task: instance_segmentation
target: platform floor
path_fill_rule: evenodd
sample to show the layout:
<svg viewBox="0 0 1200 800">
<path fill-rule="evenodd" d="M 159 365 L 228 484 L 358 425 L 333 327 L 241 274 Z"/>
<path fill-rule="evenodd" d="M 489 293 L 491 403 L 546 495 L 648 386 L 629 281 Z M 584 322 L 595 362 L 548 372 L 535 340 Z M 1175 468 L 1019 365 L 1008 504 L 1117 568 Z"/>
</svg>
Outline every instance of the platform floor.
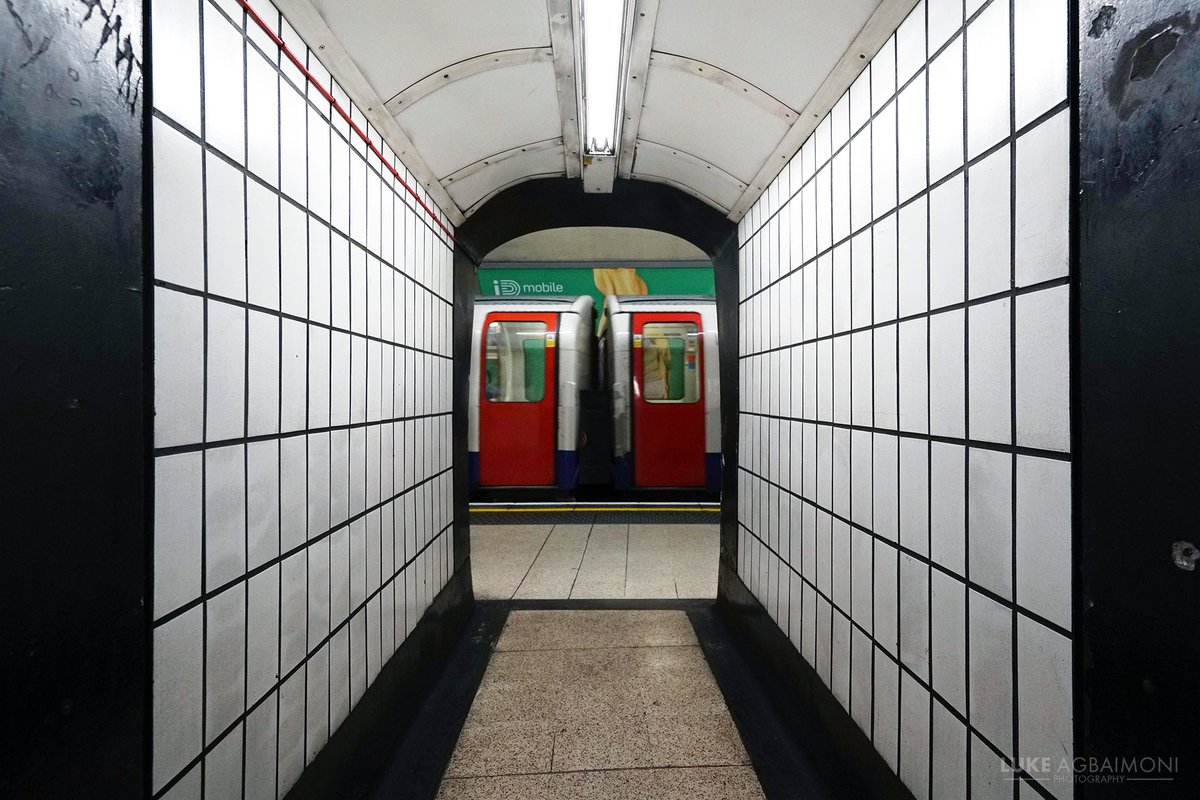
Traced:
<svg viewBox="0 0 1200 800">
<path fill-rule="evenodd" d="M 645 798 L 649 800 L 757 800 L 764 796 L 748 754 L 684 610 L 515 610 L 508 617 L 447 767 L 438 800 Z M 581 535 L 563 532 L 564 539 Z"/>
<path fill-rule="evenodd" d="M 471 524 L 472 579 L 476 598 L 484 600 L 535 599 L 638 599 L 683 598 L 711 599 L 716 596 L 719 547 L 719 526 L 714 524 L 631 524 L 600 522 L 581 524 Z"/>
</svg>

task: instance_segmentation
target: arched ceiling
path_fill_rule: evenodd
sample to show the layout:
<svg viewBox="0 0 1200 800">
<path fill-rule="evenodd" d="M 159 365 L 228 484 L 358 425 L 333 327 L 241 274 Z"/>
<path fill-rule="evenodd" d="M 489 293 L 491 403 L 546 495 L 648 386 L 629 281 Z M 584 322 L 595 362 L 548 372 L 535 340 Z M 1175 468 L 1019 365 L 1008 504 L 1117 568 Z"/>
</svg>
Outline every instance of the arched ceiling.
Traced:
<svg viewBox="0 0 1200 800">
<path fill-rule="evenodd" d="M 501 190 L 526 180 L 545 177 L 587 178 L 588 191 L 607 191 L 613 178 L 596 180 L 591 161 L 582 159 L 576 37 L 580 0 L 275 0 L 287 19 L 320 55 L 336 79 L 456 224 Z M 626 0 L 633 16 L 627 36 L 621 143 L 610 165 L 617 177 L 672 184 L 738 221 L 917 1 L 911 0 Z"/>
</svg>

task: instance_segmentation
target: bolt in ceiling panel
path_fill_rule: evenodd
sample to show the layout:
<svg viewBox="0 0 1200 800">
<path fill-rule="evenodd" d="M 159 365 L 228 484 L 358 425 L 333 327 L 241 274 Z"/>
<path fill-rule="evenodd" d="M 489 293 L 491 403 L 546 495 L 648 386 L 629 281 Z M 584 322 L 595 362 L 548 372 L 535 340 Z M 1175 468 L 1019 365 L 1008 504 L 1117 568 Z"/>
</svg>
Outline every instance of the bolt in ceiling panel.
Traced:
<svg viewBox="0 0 1200 800">
<path fill-rule="evenodd" d="M 549 27 L 545 0 L 455 0 L 451 2 L 397 2 L 393 0 L 311 0 L 332 31 L 351 54 L 359 68 L 384 101 L 422 78 L 446 66 L 477 55 L 517 48 L 550 46 Z"/>
<path fill-rule="evenodd" d="M 563 148 L 560 141 L 553 146 L 511 156 L 489 165 L 447 186 L 448 193 L 463 210 L 470 208 L 483 198 L 498 190 L 532 175 L 563 174 L 564 156 Z"/>
<path fill-rule="evenodd" d="M 725 211 L 729 210 L 745 189 L 745 184 L 722 170 L 677 150 L 646 141 L 639 141 L 633 166 L 633 177 L 645 179 L 669 179 L 675 183 L 692 188 L 707 202 Z"/>
<path fill-rule="evenodd" d="M 396 117 L 398 123 L 414 142 L 435 173 L 441 178 L 496 153 L 531 142 L 537 142 L 562 136 L 554 69 L 552 63 L 538 62 L 488 71 L 448 83 L 445 87 L 421 99 Z"/>
<path fill-rule="evenodd" d="M 754 84 L 797 111 L 805 106 L 881 1 L 878 0 L 756 0 L 752 8 L 726 0 L 660 0 L 653 49 L 714 64 Z"/>
<path fill-rule="evenodd" d="M 638 137 L 686 151 L 730 173 L 745 184 L 752 179 L 789 127 L 789 123 L 752 100 L 745 94 L 733 92 L 716 82 L 676 69 L 652 65 L 649 71 Z"/>
</svg>

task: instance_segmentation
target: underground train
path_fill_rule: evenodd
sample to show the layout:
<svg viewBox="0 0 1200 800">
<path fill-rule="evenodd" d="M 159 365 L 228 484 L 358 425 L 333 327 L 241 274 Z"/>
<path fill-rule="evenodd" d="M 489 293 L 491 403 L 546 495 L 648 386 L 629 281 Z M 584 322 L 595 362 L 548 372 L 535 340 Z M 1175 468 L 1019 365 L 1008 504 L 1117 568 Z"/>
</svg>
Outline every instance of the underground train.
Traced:
<svg viewBox="0 0 1200 800">
<path fill-rule="evenodd" d="M 472 490 L 543 489 L 569 494 L 584 485 L 619 490 L 666 489 L 719 490 L 721 469 L 718 348 L 715 300 L 711 297 L 661 296 L 608 296 L 597 335 L 596 317 L 590 295 L 571 298 L 478 298 L 475 305 L 469 387 L 469 482 Z"/>
</svg>

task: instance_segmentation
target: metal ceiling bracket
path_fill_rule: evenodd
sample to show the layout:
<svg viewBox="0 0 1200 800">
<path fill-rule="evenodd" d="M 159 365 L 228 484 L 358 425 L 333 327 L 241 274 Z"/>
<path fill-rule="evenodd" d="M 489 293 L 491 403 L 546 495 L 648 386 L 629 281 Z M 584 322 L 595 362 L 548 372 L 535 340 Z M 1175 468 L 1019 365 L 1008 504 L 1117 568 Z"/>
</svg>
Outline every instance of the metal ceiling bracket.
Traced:
<svg viewBox="0 0 1200 800">
<path fill-rule="evenodd" d="M 659 5 L 659 0 L 636 0 L 633 13 L 622 112 L 623 116 L 618 153 L 618 174 L 623 178 L 631 177 L 648 74 Z"/>
<path fill-rule="evenodd" d="M 564 164 L 567 178 L 579 178 L 582 173 L 582 122 L 578 75 L 578 52 L 574 33 L 578 28 L 578 19 L 571 0 L 547 0 L 552 55 L 564 146 Z"/>
<path fill-rule="evenodd" d="M 496 69 L 542 62 L 549 63 L 553 60 L 552 48 L 548 47 L 520 48 L 484 54 L 466 59 L 444 67 L 414 83 L 386 101 L 385 106 L 391 115 L 399 115 L 424 98 L 455 81 Z"/>
</svg>

